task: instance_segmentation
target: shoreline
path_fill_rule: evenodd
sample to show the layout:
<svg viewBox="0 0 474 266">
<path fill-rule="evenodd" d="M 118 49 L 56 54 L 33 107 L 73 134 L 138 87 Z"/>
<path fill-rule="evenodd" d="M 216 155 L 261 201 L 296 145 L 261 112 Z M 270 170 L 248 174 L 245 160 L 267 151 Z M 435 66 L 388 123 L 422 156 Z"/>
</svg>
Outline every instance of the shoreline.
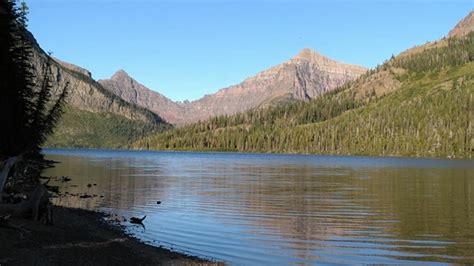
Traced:
<svg viewBox="0 0 474 266">
<path fill-rule="evenodd" d="M 12 219 L 11 223 L 22 227 L 23 232 L 10 228 L 0 227 L 0 265 L 138 265 L 224 265 L 224 263 L 201 258 L 142 243 L 137 239 L 125 233 L 123 226 L 104 220 L 107 214 L 87 210 L 62 207 L 53 205 L 53 225 L 47 225 L 27 219 Z"/>
<path fill-rule="evenodd" d="M 311 153 L 301 153 L 269 152 L 247 151 L 235 151 L 213 150 L 195 150 L 189 149 L 163 150 L 141 149 L 117 148 L 99 148 L 77 147 L 43 147 L 42 152 L 50 150 L 79 151 L 96 151 L 119 152 L 147 152 L 154 153 L 152 152 L 161 153 L 191 153 L 214 154 L 233 154 L 256 155 L 277 155 L 286 156 L 331 157 L 345 158 L 346 157 L 368 158 L 385 159 L 406 159 L 429 160 L 437 160 L 460 161 L 470 161 L 474 158 L 466 157 L 435 157 L 421 156 L 399 155 L 391 155 L 387 154 L 383 155 L 379 154 L 345 154 L 329 153 L 325 154 Z"/>
</svg>

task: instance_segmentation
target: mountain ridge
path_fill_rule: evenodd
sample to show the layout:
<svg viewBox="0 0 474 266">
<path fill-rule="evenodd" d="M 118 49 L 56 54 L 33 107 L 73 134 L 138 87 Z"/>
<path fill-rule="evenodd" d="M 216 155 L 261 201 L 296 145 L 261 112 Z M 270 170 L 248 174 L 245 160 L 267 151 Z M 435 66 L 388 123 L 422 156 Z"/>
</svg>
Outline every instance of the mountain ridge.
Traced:
<svg viewBox="0 0 474 266">
<path fill-rule="evenodd" d="M 459 37 L 467 35 L 469 32 L 474 31 L 474 10 L 473 10 L 454 27 L 448 34 L 448 38 L 455 37 Z"/>
<path fill-rule="evenodd" d="M 358 77 L 366 71 L 364 67 L 342 63 L 324 56 L 306 47 L 294 57 L 287 61 L 259 72 L 253 76 L 245 79 L 238 84 L 219 89 L 214 93 L 205 95 L 201 98 L 190 102 L 175 102 L 163 95 L 144 86 L 132 78 L 124 70 L 118 70 L 111 78 L 97 81 L 104 87 L 128 101 L 150 109 L 172 123 L 179 124 L 186 124 L 220 115 L 230 115 L 254 108 L 271 99 L 277 99 L 283 95 L 287 98 L 292 98 L 296 100 L 308 100 L 314 98 L 343 84 Z M 138 100 L 139 95 L 145 96 Z"/>
<path fill-rule="evenodd" d="M 155 91 L 149 89 L 128 75 L 130 74 L 123 70 L 119 70 L 114 73 L 110 79 L 104 80 L 98 80 L 98 83 L 111 92 L 128 102 L 141 106 L 158 114 L 167 121 L 176 121 L 178 116 L 184 116 L 184 110 L 179 103 L 175 102 L 163 95 Z"/>
</svg>

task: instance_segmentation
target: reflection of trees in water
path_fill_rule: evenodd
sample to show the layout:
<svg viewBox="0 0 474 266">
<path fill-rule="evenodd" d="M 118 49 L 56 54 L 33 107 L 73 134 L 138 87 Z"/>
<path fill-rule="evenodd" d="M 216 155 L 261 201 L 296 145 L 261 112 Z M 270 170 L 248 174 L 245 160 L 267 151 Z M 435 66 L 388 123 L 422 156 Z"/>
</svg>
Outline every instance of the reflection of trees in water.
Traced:
<svg viewBox="0 0 474 266">
<path fill-rule="evenodd" d="M 427 248 L 421 251 L 425 254 L 441 254 L 453 256 L 470 257 L 474 248 L 474 181 L 469 173 L 470 169 L 420 168 L 422 169 L 388 169 L 370 179 L 363 180 L 360 185 L 366 189 L 366 197 L 374 199 L 367 202 L 375 215 L 370 217 L 370 222 L 395 220 L 395 222 L 383 224 L 383 231 L 391 235 L 393 239 L 410 240 L 424 240 L 454 242 L 450 244 L 444 244 L 435 248 Z M 412 247 L 400 247 L 401 251 L 416 253 L 420 251 L 416 246 L 420 248 L 424 246 L 437 246 L 432 243 L 411 244 Z M 459 263 L 467 263 L 469 262 L 460 260 Z"/>
<path fill-rule="evenodd" d="M 316 248 L 324 246 L 320 241 L 326 240 L 333 236 L 344 235 L 348 224 L 342 216 L 336 218 L 350 210 L 347 202 L 339 201 L 337 189 L 344 185 L 323 181 L 328 178 L 319 178 L 315 180 L 311 177 L 293 177 L 294 184 L 284 187 L 284 183 L 272 182 L 257 182 L 248 190 L 242 196 L 255 204 L 250 208 L 246 208 L 242 212 L 255 218 L 252 222 L 265 229 L 263 233 L 283 237 L 289 241 L 284 242 L 285 247 L 299 250 L 299 256 L 306 258 L 310 255 L 303 251 L 311 251 Z M 356 228 L 360 225 L 358 216 L 353 218 L 349 226 Z"/>
<path fill-rule="evenodd" d="M 86 192 L 90 194 L 105 195 L 105 198 L 80 199 L 75 197 L 61 198 L 55 201 L 62 205 L 92 209 L 103 206 L 108 208 L 127 209 L 152 203 L 153 199 L 170 201 L 174 208 L 201 212 L 219 219 L 229 226 L 250 224 L 248 233 L 275 239 L 283 239 L 274 244 L 294 251 L 294 255 L 300 258 L 315 259 L 313 251 L 332 245 L 338 245 L 337 239 L 350 240 L 356 243 L 369 242 L 376 244 L 387 244 L 382 240 L 397 240 L 379 248 L 389 248 L 410 255 L 429 254 L 468 257 L 474 248 L 474 180 L 469 177 L 468 169 L 428 168 L 366 168 L 297 166 L 291 165 L 221 164 L 210 162 L 195 165 L 175 160 L 169 164 L 160 165 L 155 161 L 140 161 L 141 167 L 130 167 L 138 163 L 123 158 L 92 162 L 90 158 L 70 157 L 60 157 L 64 163 L 60 168 L 51 170 L 51 175 L 69 175 L 74 179 L 62 190 L 72 193 Z M 402 242 L 415 239 L 454 242 L 442 244 Z M 88 183 L 98 184 L 87 189 Z M 473 262 L 460 259 L 455 262 Z M 444 260 L 432 256 L 432 260 Z M 75 189 L 69 185 L 79 185 Z"/>
<path fill-rule="evenodd" d="M 363 237 L 370 242 L 376 243 L 384 237 L 396 240 L 421 240 L 454 242 L 446 243 L 421 242 L 417 243 L 400 241 L 394 242 L 389 248 L 409 254 L 426 254 L 430 260 L 451 261 L 453 258 L 443 258 L 436 255 L 468 257 L 474 248 L 474 191 L 474 180 L 470 178 L 467 169 L 419 168 L 393 169 L 394 168 L 366 169 L 336 168 L 331 169 L 308 167 L 266 167 L 236 169 L 235 173 L 239 178 L 229 176 L 216 178 L 206 193 L 201 193 L 204 202 L 209 202 L 226 212 L 237 212 L 257 226 L 259 234 L 279 236 L 291 241 L 284 241 L 282 245 L 296 250 L 298 257 L 311 258 L 311 251 L 323 246 L 320 241 L 331 240 L 338 236 L 357 241 L 357 237 Z M 473 262 L 460 259 L 459 262 Z"/>
<path fill-rule="evenodd" d="M 159 178 L 152 178 L 152 176 L 158 175 L 162 176 L 164 172 L 159 168 L 151 167 L 147 169 L 130 167 L 130 161 L 125 159 L 115 160 L 102 160 L 94 161 L 89 158 L 66 156 L 49 156 L 54 160 L 62 161 L 62 164 L 54 168 L 48 170 L 44 175 L 60 176 L 65 175 L 72 178 L 71 182 L 63 183 L 57 183 L 62 193 L 97 195 L 97 197 L 82 199 L 77 196 L 67 196 L 54 199 L 54 203 L 59 205 L 78 208 L 93 209 L 104 207 L 124 210 L 128 210 L 133 206 L 139 206 L 150 204 L 149 199 L 163 199 L 166 195 L 168 185 Z M 104 196 L 102 199 L 100 195 Z"/>
<path fill-rule="evenodd" d="M 350 230 L 366 229 L 366 215 L 367 211 L 363 205 L 354 202 L 345 196 L 357 186 L 350 176 L 350 169 L 342 168 L 336 168 L 332 169 L 324 168 L 284 166 L 274 167 L 249 167 L 235 167 L 232 175 L 215 177 L 213 182 L 201 192 L 201 201 L 210 208 L 221 210 L 228 215 L 233 212 L 237 217 L 257 226 L 250 230 L 255 230 L 254 234 L 273 236 L 286 239 L 280 243 L 285 248 L 294 249 L 299 258 L 313 258 L 311 251 L 325 245 L 320 242 L 335 236 L 343 236 Z M 243 221 L 223 220 L 228 223 L 243 223 Z"/>
</svg>

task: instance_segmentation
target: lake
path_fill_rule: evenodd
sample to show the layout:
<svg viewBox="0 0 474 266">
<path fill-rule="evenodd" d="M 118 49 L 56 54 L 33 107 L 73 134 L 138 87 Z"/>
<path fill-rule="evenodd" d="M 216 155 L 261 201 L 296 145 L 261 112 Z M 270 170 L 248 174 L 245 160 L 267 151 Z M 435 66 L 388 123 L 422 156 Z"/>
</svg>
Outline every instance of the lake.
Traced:
<svg viewBox="0 0 474 266">
<path fill-rule="evenodd" d="M 207 258 L 213 258 L 237 265 L 334 264 L 390 263 L 401 264 L 436 264 L 459 263 L 474 264 L 474 160 L 442 160 L 398 158 L 221 153 L 163 152 L 130 151 L 45 149 L 46 158 L 62 162 L 57 167 L 46 171 L 45 175 L 72 177 L 72 181 L 59 184 L 63 193 L 87 193 L 96 197 L 84 199 L 74 196 L 54 198 L 55 204 L 103 211 L 127 217 L 146 215 L 145 228 L 125 222 L 128 232 L 147 243 Z"/>
</svg>

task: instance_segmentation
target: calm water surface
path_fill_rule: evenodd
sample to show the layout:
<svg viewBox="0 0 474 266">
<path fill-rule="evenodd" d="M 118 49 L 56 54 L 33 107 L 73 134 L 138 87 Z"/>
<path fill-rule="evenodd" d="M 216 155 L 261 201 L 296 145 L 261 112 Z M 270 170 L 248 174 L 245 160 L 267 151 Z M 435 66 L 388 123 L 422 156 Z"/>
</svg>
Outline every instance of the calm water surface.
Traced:
<svg viewBox="0 0 474 266">
<path fill-rule="evenodd" d="M 210 257 L 237 265 L 276 264 L 340 264 L 381 263 L 410 264 L 461 263 L 474 264 L 474 161 L 434 160 L 395 158 L 349 157 L 247 154 L 77 150 L 55 150 L 47 149 L 47 158 L 63 162 L 45 174 L 58 176 L 65 175 L 72 177 L 72 182 L 60 184 L 63 192 L 96 194 L 105 196 L 86 199 L 75 197 L 61 197 L 56 199 L 57 204 L 105 211 L 128 217 L 146 215 L 145 228 L 128 224 L 128 231 L 147 243 L 205 257 Z M 98 185 L 87 188 L 88 183 Z M 157 200 L 163 201 L 159 206 Z"/>
</svg>

